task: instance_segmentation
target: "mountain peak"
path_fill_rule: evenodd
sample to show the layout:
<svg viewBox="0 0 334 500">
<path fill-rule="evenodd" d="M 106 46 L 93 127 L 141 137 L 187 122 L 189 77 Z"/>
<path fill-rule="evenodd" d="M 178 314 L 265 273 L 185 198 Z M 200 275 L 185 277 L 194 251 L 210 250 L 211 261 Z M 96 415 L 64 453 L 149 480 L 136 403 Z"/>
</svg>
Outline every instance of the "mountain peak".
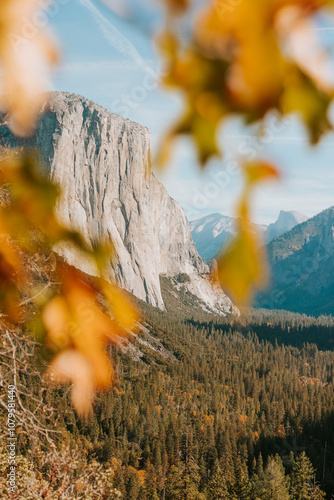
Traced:
<svg viewBox="0 0 334 500">
<path fill-rule="evenodd" d="M 267 244 L 274 239 L 283 234 L 287 232 L 297 225 L 302 223 L 308 220 L 307 216 L 299 212 L 295 211 L 289 211 L 281 210 L 279 214 L 278 218 L 274 223 L 270 224 L 265 232 L 265 241 Z"/>
<path fill-rule="evenodd" d="M 190 227 L 193 239 L 197 249 L 204 261 L 208 262 L 215 258 L 222 250 L 236 233 L 236 225 L 237 219 L 218 213 L 213 213 L 190 222 Z M 266 227 L 253 224 L 254 229 L 263 232 Z"/>
</svg>

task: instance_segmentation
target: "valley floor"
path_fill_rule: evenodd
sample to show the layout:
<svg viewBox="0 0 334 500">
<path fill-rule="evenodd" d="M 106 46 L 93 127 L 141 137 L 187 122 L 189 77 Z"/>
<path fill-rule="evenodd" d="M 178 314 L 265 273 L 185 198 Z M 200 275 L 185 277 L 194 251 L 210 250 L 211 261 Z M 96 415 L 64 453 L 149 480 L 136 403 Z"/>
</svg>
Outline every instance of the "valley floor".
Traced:
<svg viewBox="0 0 334 500">
<path fill-rule="evenodd" d="M 94 414 L 86 422 L 77 418 L 72 409 L 68 389 L 50 390 L 44 395 L 45 405 L 55 410 L 49 419 L 44 414 L 44 424 L 62 432 L 52 436 L 56 447 L 52 447 L 45 438 L 21 433 L 18 444 L 22 469 L 30 471 L 30 483 L 35 489 L 31 496 L 14 498 L 102 498 L 151 499 L 293 499 L 323 498 L 323 492 L 329 500 L 334 493 L 334 383 L 333 318 L 314 319 L 282 312 L 248 311 L 247 319 L 223 319 L 203 314 L 189 320 L 142 304 L 146 333 L 133 342 L 142 355 L 134 360 L 129 351 L 112 348 L 111 353 L 119 376 L 115 389 L 97 398 Z M 31 384 L 36 394 L 44 390 L 38 377 L 32 380 L 28 372 L 21 375 L 25 383 Z M 98 480 L 100 487 L 83 497 L 80 489 L 86 484 L 94 485 Z M 64 473 L 64 463 L 71 464 L 74 460 L 77 466 Z M 49 491 L 47 497 L 37 491 Z M 72 496 L 65 496 L 66 487 Z M 147 331 L 155 341 L 149 341 Z M 53 470 L 59 470 L 52 480 Z M 28 487 L 22 478 L 22 488 Z M 0 479 L 0 490 L 5 484 Z"/>
</svg>

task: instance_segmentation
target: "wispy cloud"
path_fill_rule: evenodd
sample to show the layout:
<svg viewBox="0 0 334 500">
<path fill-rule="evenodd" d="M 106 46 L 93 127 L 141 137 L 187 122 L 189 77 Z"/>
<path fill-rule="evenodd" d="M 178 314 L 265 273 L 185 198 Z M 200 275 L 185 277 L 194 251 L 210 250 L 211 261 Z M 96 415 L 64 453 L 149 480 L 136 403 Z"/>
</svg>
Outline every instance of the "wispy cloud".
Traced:
<svg viewBox="0 0 334 500">
<path fill-rule="evenodd" d="M 88 61 L 76 62 L 70 62 L 61 64 L 56 71 L 63 72 L 76 72 L 99 71 L 105 71 L 126 70 L 133 71 L 133 63 L 129 61 L 120 61 L 100 60 L 92 61 L 86 60 Z M 154 63 L 152 61 L 152 66 Z"/>
<path fill-rule="evenodd" d="M 129 39 L 124 36 L 100 11 L 93 3 L 91 0 L 79 0 L 79 3 L 87 9 L 92 15 L 95 20 L 98 24 L 105 39 L 118 53 L 131 59 L 141 68 L 155 76 L 155 72 L 142 57 Z"/>
</svg>

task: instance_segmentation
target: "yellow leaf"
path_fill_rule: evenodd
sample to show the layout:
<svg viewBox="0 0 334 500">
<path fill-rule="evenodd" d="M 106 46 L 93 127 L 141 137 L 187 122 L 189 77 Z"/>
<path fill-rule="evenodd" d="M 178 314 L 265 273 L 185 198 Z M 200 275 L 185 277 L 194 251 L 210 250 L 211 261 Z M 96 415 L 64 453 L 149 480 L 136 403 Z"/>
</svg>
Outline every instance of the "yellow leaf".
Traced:
<svg viewBox="0 0 334 500">
<path fill-rule="evenodd" d="M 195 143 L 197 148 L 199 161 L 202 167 L 214 156 L 220 156 L 220 152 L 217 144 L 216 137 L 216 127 L 209 122 L 203 119 L 199 115 L 195 115 L 192 120 L 191 127 L 192 132 Z"/>
<path fill-rule="evenodd" d="M 231 297 L 236 303 L 241 305 L 250 303 L 255 292 L 265 286 L 267 281 L 267 275 L 266 256 L 263 249 L 259 244 L 258 236 L 248 227 L 244 225 L 240 229 L 238 234 L 228 247 L 224 253 L 218 260 L 218 276 L 223 288 Z"/>
<path fill-rule="evenodd" d="M 332 128 L 328 118 L 328 112 L 331 101 L 331 97 L 327 95 L 318 89 L 309 78 L 299 72 L 295 72 L 290 77 L 289 84 L 282 96 L 281 101 L 282 108 L 286 113 L 290 113 L 294 112 L 299 114 L 308 129 L 309 136 L 312 143 L 317 143 L 323 134 Z"/>
<path fill-rule="evenodd" d="M 133 305 L 128 298 L 125 293 L 125 292 L 115 285 L 104 280 L 100 279 L 98 281 L 100 288 L 108 302 L 113 316 L 120 326 L 126 330 L 132 330 L 135 326 L 138 319 L 137 313 Z"/>
<path fill-rule="evenodd" d="M 57 296 L 47 303 L 42 313 L 42 317 L 47 333 L 45 341 L 46 346 L 47 346 L 55 352 L 61 351 L 69 346 L 71 342 L 70 329 L 71 319 L 65 299 L 61 296 Z"/>
<path fill-rule="evenodd" d="M 258 183 L 262 181 L 273 179 L 279 179 L 280 175 L 279 171 L 275 167 L 268 163 L 262 162 L 255 162 L 253 163 L 249 163 L 243 166 L 246 176 L 246 190 Z"/>
<path fill-rule="evenodd" d="M 280 176 L 276 168 L 266 162 L 258 162 L 248 163 L 243 166 L 245 177 L 245 185 L 238 210 L 238 221 L 237 234 L 222 255 L 218 258 L 218 278 L 222 286 L 236 303 L 241 305 L 250 304 L 255 293 L 266 285 L 268 280 L 268 271 L 266 255 L 262 242 L 254 227 L 249 220 L 250 206 L 250 195 L 258 183 L 265 180 L 276 179 Z"/>
<path fill-rule="evenodd" d="M 97 388 L 103 389 L 110 386 L 112 378 L 112 368 L 111 363 L 105 349 L 105 344 L 114 334 L 114 325 L 110 317 L 103 313 L 100 306 L 97 303 L 96 292 L 89 284 L 84 282 L 79 271 L 64 264 L 60 272 L 62 280 L 62 294 L 66 301 L 69 313 L 73 323 L 76 327 L 71 334 L 71 339 L 75 348 L 87 357 L 91 362 L 93 367 L 94 383 Z"/>
<path fill-rule="evenodd" d="M 304 15 L 302 6 L 298 5 L 291 5 L 282 9 L 276 17 L 275 26 L 281 36 L 285 38 L 285 46 L 288 57 L 297 64 L 302 71 L 311 78 L 319 89 L 329 94 L 333 94 L 333 85 L 331 81 L 331 69 L 332 63 L 328 53 L 321 47 L 317 39 L 317 24 L 314 19 Z"/>
</svg>

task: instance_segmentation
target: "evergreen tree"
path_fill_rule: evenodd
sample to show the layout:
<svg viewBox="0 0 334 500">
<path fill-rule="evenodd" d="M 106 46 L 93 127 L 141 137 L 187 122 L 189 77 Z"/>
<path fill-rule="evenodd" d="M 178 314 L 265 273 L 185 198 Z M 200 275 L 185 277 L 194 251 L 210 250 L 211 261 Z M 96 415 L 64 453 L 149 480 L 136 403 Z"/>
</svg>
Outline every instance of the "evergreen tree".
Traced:
<svg viewBox="0 0 334 500">
<path fill-rule="evenodd" d="M 207 496 L 208 500 L 228 500 L 230 497 L 228 489 L 226 480 L 223 473 L 218 460 L 216 460 L 214 467 L 213 472 L 208 483 L 207 492 Z"/>
<path fill-rule="evenodd" d="M 141 486 L 140 481 L 137 474 L 135 470 L 134 470 L 130 467 L 128 472 L 128 476 L 126 481 L 126 485 L 127 497 L 132 499 L 130 500 L 136 500 L 139 498 Z"/>
<path fill-rule="evenodd" d="M 222 452 L 221 465 L 222 470 L 227 483 L 228 488 L 230 489 L 234 486 L 235 482 L 235 469 L 233 457 L 233 453 L 231 441 L 228 433 L 223 440 Z"/>
<path fill-rule="evenodd" d="M 313 467 L 310 461 L 305 452 L 302 452 L 296 459 L 293 468 L 291 476 L 291 490 L 292 500 L 297 500 L 320 499 L 325 497 L 325 495 L 315 483 L 315 472 Z"/>
<path fill-rule="evenodd" d="M 285 476 L 284 468 L 281 459 L 277 456 L 274 458 L 270 456 L 263 472 L 253 478 L 252 483 L 252 494 L 253 498 L 261 500 L 290 500 L 289 487 L 289 483 Z"/>
<path fill-rule="evenodd" d="M 172 466 L 167 478 L 166 500 L 204 500 L 205 496 L 201 495 L 198 488 L 200 480 L 199 468 L 191 458 L 186 465 L 182 462 Z"/>
<path fill-rule="evenodd" d="M 263 460 L 261 452 L 260 452 L 258 457 L 256 471 L 257 475 L 262 475 L 263 471 Z"/>
<path fill-rule="evenodd" d="M 167 477 L 166 496 L 166 500 L 171 500 L 184 498 L 182 495 L 184 491 L 184 481 L 183 483 L 184 466 L 180 463 L 176 465 L 172 465 L 169 472 Z"/>
<path fill-rule="evenodd" d="M 238 500 L 249 500 L 251 488 L 249 481 L 248 471 L 246 462 L 244 458 L 239 454 L 237 458 L 236 469 L 235 479 L 234 492 L 235 495 Z"/>
<path fill-rule="evenodd" d="M 148 461 L 146 468 L 146 475 L 144 491 L 145 493 L 143 497 L 143 499 L 148 500 L 159 500 L 159 497 L 157 492 L 156 475 L 155 467 L 149 462 Z"/>
</svg>

